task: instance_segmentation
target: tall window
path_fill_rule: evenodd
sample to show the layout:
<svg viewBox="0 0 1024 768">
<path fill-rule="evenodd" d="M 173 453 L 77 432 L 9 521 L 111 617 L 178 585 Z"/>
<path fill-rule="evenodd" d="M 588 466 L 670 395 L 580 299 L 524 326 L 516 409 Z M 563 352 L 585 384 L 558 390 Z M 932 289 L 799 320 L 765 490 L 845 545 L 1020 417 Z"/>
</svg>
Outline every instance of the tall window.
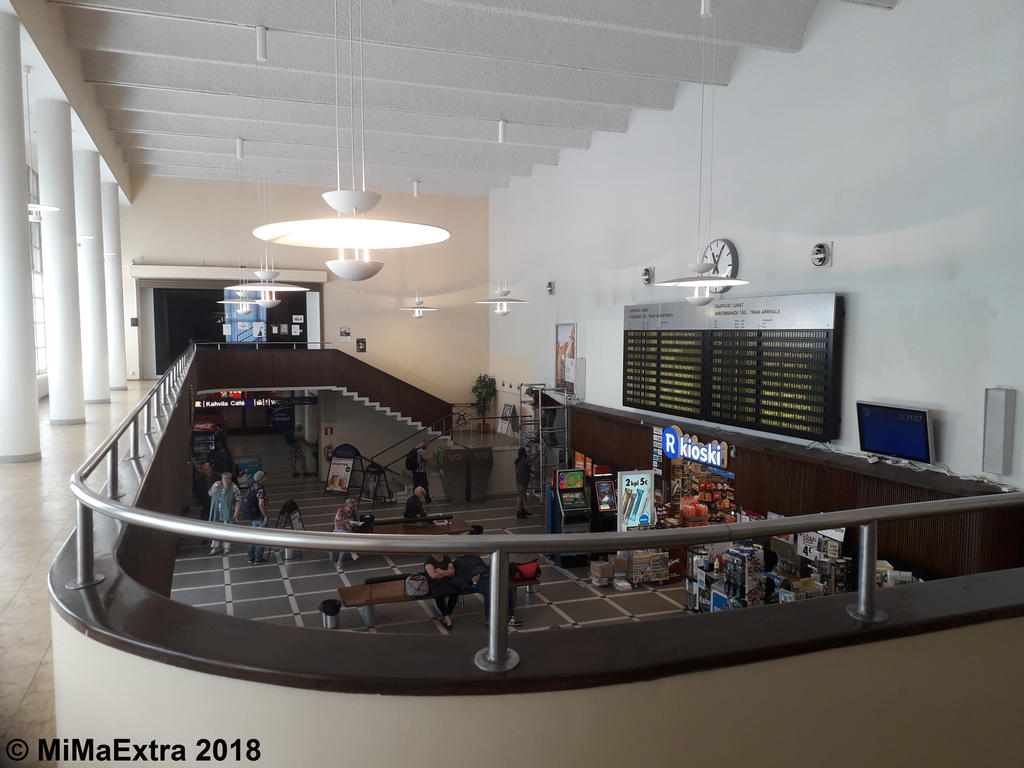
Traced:
<svg viewBox="0 0 1024 768">
<path fill-rule="evenodd" d="M 38 220 L 39 216 L 32 216 L 30 220 L 30 246 L 32 287 L 33 321 L 36 367 L 37 374 L 44 374 L 47 369 L 46 359 L 45 326 L 41 250 L 41 224 Z M 29 202 L 39 204 L 38 173 L 29 167 L 28 178 Z"/>
</svg>

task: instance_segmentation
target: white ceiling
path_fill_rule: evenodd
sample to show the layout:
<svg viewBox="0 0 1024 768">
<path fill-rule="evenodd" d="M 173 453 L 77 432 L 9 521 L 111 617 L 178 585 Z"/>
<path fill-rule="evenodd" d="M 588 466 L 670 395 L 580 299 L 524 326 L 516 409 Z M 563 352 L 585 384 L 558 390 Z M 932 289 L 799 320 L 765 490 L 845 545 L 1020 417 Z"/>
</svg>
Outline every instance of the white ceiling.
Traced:
<svg viewBox="0 0 1024 768">
<path fill-rule="evenodd" d="M 351 185 L 350 151 L 363 124 L 368 189 L 410 191 L 412 179 L 420 180 L 422 193 L 486 196 L 491 188 L 506 186 L 510 175 L 528 176 L 535 164 L 556 164 L 561 147 L 588 148 L 593 131 L 627 131 L 633 108 L 672 110 L 678 86 L 702 80 L 700 0 L 352 0 L 353 37 L 358 38 L 361 5 L 363 46 L 349 46 L 349 0 L 338 0 L 342 187 Z M 332 0 L 268 0 L 217 2 L 202 0 L 50 0 L 62 7 L 69 45 L 80 50 L 83 69 L 133 174 L 237 180 L 236 137 L 245 138 L 245 176 L 265 172 L 272 181 L 333 187 L 335 176 L 334 6 Z M 713 0 L 704 78 L 727 86 L 737 56 L 745 47 L 789 53 L 799 51 L 818 0 Z M 268 62 L 257 63 L 255 25 L 268 26 Z M 352 131 L 349 90 L 354 70 L 354 100 L 358 108 L 360 70 L 366 111 L 355 110 Z M 506 120 L 505 144 L 497 144 L 498 120 Z M 899 0 L 853 0 L 892 8 Z"/>
</svg>

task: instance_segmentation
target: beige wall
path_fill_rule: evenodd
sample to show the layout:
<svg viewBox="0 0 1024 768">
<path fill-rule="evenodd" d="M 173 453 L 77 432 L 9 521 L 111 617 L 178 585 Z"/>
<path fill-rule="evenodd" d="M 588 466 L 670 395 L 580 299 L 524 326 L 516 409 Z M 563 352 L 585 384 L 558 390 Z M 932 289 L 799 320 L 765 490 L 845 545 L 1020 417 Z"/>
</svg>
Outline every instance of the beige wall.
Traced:
<svg viewBox="0 0 1024 768">
<path fill-rule="evenodd" d="M 193 758 L 196 738 L 260 738 L 263 764 L 395 766 L 440 759 L 448 766 L 611 766 L 738 765 L 919 766 L 1019 765 L 1024 744 L 1019 702 L 1024 667 L 1016 650 L 1024 643 L 1024 619 L 993 622 L 966 628 L 641 683 L 583 690 L 486 697 L 402 697 L 329 693 L 285 688 L 213 676 L 161 664 L 112 649 L 79 634 L 53 613 L 53 640 L 58 737 L 90 737 L 105 742 L 117 737 L 188 745 Z M 338 632 L 339 654 L 344 652 L 344 633 Z"/>
<path fill-rule="evenodd" d="M 488 365 L 487 307 L 471 303 L 488 293 L 488 203 L 486 199 L 404 195 L 389 192 L 371 215 L 375 218 L 402 219 L 443 226 L 453 233 L 446 243 L 412 249 L 380 252 L 374 256 L 385 262 L 385 268 L 374 279 L 350 284 L 331 276 L 324 288 L 324 341 L 355 355 L 355 336 L 367 338 L 367 353 L 360 358 L 437 396 L 454 401 L 469 401 L 472 382 Z M 263 257 L 263 244 L 252 237 L 251 230 L 260 223 L 257 184 L 135 176 L 133 205 L 122 210 L 122 251 L 125 262 L 166 265 L 237 266 L 244 260 L 253 269 Z M 272 186 L 270 220 L 326 217 L 331 212 L 319 197 L 324 189 L 284 185 Z M 271 246 L 278 269 L 324 269 L 324 261 L 337 257 L 333 251 Z M 411 304 L 418 288 L 429 305 L 441 309 L 416 322 L 396 308 Z M 339 343 L 339 327 L 350 327 L 353 335 L 348 345 Z"/>
</svg>

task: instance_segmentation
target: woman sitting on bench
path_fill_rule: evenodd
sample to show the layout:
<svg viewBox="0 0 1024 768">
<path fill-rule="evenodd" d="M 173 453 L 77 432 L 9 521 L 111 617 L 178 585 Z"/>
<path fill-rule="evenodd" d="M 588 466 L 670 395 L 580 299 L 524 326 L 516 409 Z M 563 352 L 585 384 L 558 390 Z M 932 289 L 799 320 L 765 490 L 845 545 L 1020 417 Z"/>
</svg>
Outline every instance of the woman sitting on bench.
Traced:
<svg viewBox="0 0 1024 768">
<path fill-rule="evenodd" d="M 430 596 L 434 598 L 437 608 L 441 615 L 441 620 L 445 627 L 449 629 L 453 628 L 453 622 L 451 616 L 457 604 L 459 596 L 458 591 L 451 581 L 455 574 L 455 570 L 452 560 L 445 554 L 432 554 L 425 560 L 424 571 L 429 581 Z"/>
</svg>

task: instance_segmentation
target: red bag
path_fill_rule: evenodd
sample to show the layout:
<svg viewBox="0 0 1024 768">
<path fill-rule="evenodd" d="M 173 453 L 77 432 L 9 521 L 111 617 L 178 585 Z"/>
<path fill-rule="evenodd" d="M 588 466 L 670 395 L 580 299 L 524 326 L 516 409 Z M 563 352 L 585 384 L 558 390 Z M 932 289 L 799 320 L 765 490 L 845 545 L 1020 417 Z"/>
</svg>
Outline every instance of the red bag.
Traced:
<svg viewBox="0 0 1024 768">
<path fill-rule="evenodd" d="M 540 574 L 540 568 L 537 559 L 524 563 L 510 563 L 509 569 L 510 571 L 510 581 L 523 581 L 536 579 Z"/>
</svg>

